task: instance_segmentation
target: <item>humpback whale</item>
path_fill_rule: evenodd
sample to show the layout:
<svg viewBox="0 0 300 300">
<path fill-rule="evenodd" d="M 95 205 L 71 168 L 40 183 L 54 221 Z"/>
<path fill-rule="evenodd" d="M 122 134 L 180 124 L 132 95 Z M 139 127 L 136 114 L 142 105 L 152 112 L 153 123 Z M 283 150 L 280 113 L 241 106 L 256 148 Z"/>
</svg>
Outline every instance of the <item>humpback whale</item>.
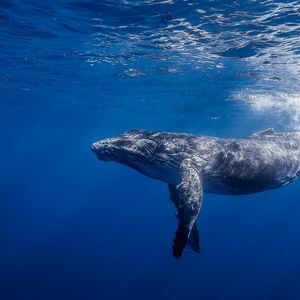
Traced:
<svg viewBox="0 0 300 300">
<path fill-rule="evenodd" d="M 115 137 L 104 139 L 92 144 L 91 149 L 101 161 L 114 161 L 133 168 L 147 176 L 168 183 L 170 198 L 175 205 L 177 212 L 178 226 L 173 244 L 173 255 L 177 258 L 181 257 L 188 244 L 195 252 L 200 252 L 198 232 L 196 223 L 202 204 L 203 192 L 212 193 L 234 195 L 248 194 L 281 187 L 295 180 L 300 172 L 300 132 L 276 132 L 272 129 L 267 129 L 243 138 L 222 138 L 173 132 L 156 132 L 144 130 L 132 130 Z"/>
</svg>

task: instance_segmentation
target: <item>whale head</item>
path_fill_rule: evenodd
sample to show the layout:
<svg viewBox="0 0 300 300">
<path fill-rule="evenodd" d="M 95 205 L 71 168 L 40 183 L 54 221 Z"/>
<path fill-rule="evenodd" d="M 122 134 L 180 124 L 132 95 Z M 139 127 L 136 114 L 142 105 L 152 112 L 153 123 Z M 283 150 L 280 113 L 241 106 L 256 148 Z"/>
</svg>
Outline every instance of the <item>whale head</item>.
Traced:
<svg viewBox="0 0 300 300">
<path fill-rule="evenodd" d="M 130 165 L 130 166 L 135 163 L 146 163 L 151 161 L 154 157 L 155 152 L 157 148 L 157 144 L 153 140 L 149 139 L 149 132 L 142 130 L 133 130 L 118 136 L 101 140 L 96 142 L 91 145 L 91 149 L 97 156 L 99 160 L 106 161 L 115 161 L 123 164 Z"/>
<path fill-rule="evenodd" d="M 155 133 L 144 130 L 132 130 L 117 136 L 101 140 L 96 142 L 91 145 L 91 149 L 97 156 L 100 161 L 113 161 L 131 167 L 144 174 L 151 177 L 168 182 L 172 182 L 177 179 L 174 170 L 178 170 L 179 164 L 173 156 L 173 158 L 166 153 L 163 142 L 155 137 Z"/>
</svg>

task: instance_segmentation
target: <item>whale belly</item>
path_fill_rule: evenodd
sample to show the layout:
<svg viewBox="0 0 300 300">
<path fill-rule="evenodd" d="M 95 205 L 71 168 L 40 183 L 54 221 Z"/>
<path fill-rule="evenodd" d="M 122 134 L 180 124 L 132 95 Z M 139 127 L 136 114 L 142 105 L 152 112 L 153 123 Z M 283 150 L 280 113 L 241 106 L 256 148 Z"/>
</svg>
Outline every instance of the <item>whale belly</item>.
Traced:
<svg viewBox="0 0 300 300">
<path fill-rule="evenodd" d="M 259 192 L 265 190 L 278 188 L 294 180 L 298 174 L 298 163 L 289 157 L 273 155 L 267 159 L 265 155 L 254 156 L 248 153 L 250 155 L 231 156 L 227 155 L 226 159 L 215 161 L 211 167 L 203 173 L 204 191 L 213 193 L 228 194 L 246 194 Z"/>
<path fill-rule="evenodd" d="M 220 194 L 237 195 L 254 193 L 266 190 L 278 188 L 292 181 L 294 179 L 288 178 L 284 180 L 271 180 L 267 178 L 253 178 L 249 179 L 229 176 L 227 176 L 220 178 L 212 177 L 208 179 L 203 179 L 204 192 L 211 193 Z"/>
</svg>

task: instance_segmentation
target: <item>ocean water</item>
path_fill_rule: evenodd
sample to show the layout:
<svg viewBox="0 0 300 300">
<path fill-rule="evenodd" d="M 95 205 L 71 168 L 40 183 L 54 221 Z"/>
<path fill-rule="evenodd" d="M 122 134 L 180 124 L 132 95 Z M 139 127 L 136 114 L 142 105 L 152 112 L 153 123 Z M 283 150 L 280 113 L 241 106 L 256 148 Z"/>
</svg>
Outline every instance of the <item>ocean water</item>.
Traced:
<svg viewBox="0 0 300 300">
<path fill-rule="evenodd" d="M 176 131 L 224 137 L 240 137 L 270 127 L 283 131 L 300 130 L 300 1 L 262 0 L 227 1 L 207 0 L 198 1 L 184 0 L 39 1 L 2 0 L 0 4 L 0 267 L 0 300 L 87 299 L 91 300 L 140 299 L 201 299 L 205 300 L 266 299 L 300 300 L 300 180 L 280 189 L 244 196 L 226 196 L 206 194 L 198 221 L 202 251 L 198 256 L 188 249 L 180 261 L 173 258 L 171 248 L 176 226 L 175 209 L 170 201 L 166 184 L 148 178 L 124 166 L 98 161 L 88 148 L 92 142 L 135 128 Z"/>
</svg>

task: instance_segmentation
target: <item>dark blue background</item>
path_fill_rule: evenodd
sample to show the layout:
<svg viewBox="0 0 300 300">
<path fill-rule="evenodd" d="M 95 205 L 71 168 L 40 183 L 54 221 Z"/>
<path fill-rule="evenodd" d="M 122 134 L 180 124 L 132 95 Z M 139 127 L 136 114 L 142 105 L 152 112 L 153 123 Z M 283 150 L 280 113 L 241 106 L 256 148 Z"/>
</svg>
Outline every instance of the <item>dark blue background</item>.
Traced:
<svg viewBox="0 0 300 300">
<path fill-rule="evenodd" d="M 202 251 L 200 256 L 188 251 L 179 262 L 172 257 L 171 247 L 176 227 L 175 209 L 170 201 L 166 184 L 149 179 L 123 166 L 99 162 L 89 149 L 91 142 L 134 128 L 179 131 L 220 136 L 245 136 L 257 130 L 274 127 L 278 130 L 299 129 L 299 20 L 300 3 L 290 1 L 164 1 L 51 1 L 51 5 L 43 2 L 13 0 L 0 2 L 0 243 L 0 299 L 105 299 L 282 299 L 295 300 L 300 298 L 299 278 L 300 274 L 300 230 L 299 180 L 281 189 L 251 195 L 234 197 L 206 194 L 198 223 L 200 231 Z"/>
</svg>

